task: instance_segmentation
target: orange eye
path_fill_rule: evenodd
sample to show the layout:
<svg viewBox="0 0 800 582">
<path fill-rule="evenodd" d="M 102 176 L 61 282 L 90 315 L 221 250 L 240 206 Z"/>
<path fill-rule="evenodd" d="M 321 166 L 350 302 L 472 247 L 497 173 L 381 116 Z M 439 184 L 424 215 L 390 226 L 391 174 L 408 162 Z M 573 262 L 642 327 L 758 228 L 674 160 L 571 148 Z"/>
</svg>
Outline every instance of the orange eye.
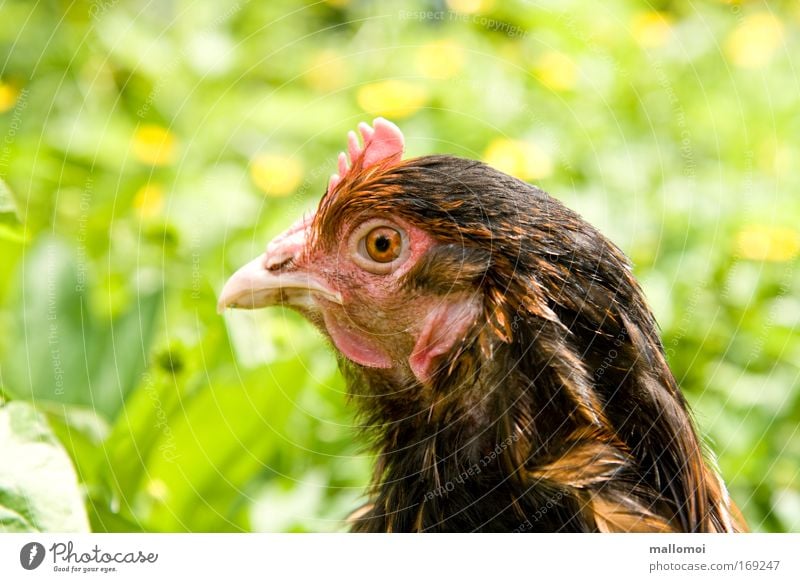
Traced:
<svg viewBox="0 0 800 582">
<path fill-rule="evenodd" d="M 365 238 L 365 245 L 367 253 L 371 259 L 379 263 L 389 263 L 397 259 L 401 252 L 402 248 L 402 235 L 396 230 L 385 226 L 381 226 L 370 231 Z"/>
</svg>

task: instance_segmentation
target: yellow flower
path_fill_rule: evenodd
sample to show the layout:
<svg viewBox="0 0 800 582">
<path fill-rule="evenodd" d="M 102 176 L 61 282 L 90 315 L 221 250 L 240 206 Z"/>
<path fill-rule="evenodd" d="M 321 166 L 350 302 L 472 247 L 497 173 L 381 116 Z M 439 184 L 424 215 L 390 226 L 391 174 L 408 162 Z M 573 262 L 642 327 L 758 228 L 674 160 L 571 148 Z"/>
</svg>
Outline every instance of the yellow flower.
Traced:
<svg viewBox="0 0 800 582">
<path fill-rule="evenodd" d="M 164 189 L 162 185 L 157 183 L 149 183 L 142 186 L 136 193 L 133 200 L 133 206 L 140 218 L 145 219 L 153 218 L 159 215 L 163 209 L 164 197 Z"/>
<path fill-rule="evenodd" d="M 420 109 L 427 102 L 427 93 L 423 87 L 402 80 L 386 80 L 363 86 L 358 90 L 357 101 L 360 107 L 372 116 L 385 116 L 397 119 L 408 117 Z"/>
<path fill-rule="evenodd" d="M 0 82 L 0 114 L 13 108 L 16 103 L 19 96 L 19 91 L 14 87 L 12 85 Z"/>
<path fill-rule="evenodd" d="M 253 181 L 266 195 L 278 197 L 285 196 L 296 190 L 301 183 L 303 171 L 302 163 L 295 158 L 269 154 L 260 154 L 253 159 L 250 166 L 250 174 Z"/>
<path fill-rule="evenodd" d="M 484 13 L 490 10 L 494 4 L 494 0 L 446 0 L 446 4 L 451 11 L 466 14 Z"/>
<path fill-rule="evenodd" d="M 800 254 L 800 232 L 792 228 L 787 227 L 764 225 L 751 225 L 742 229 L 736 236 L 736 243 L 738 254 L 746 259 L 761 261 L 772 261 L 776 262 L 793 260 Z"/>
<path fill-rule="evenodd" d="M 500 170 L 523 180 L 532 180 L 539 179 L 549 176 L 552 172 L 552 160 L 546 152 L 536 145 L 528 142 L 503 138 L 496 138 L 488 146 L 483 157 L 484 162 Z"/>
<path fill-rule="evenodd" d="M 305 79 L 309 86 L 319 92 L 328 92 L 336 90 L 340 88 L 346 84 L 349 78 L 349 72 L 346 66 L 346 60 L 342 58 L 338 52 L 332 49 L 324 49 L 315 55 L 310 62 L 304 75 Z"/>
<path fill-rule="evenodd" d="M 745 68 L 754 68 L 762 66 L 768 63 L 783 41 L 784 29 L 782 22 L 775 16 L 769 13 L 763 12 L 747 15 L 742 22 L 728 37 L 725 43 L 725 49 L 729 58 L 735 65 Z"/>
<path fill-rule="evenodd" d="M 555 91 L 563 91 L 571 89 L 575 86 L 578 72 L 577 66 L 572 59 L 561 53 L 552 51 L 545 54 L 538 61 L 534 69 L 537 76 L 540 82 L 547 87 Z"/>
<path fill-rule="evenodd" d="M 461 45 L 451 40 L 441 40 L 426 44 L 417 51 L 416 60 L 417 69 L 426 77 L 436 79 L 445 79 L 453 77 L 461 71 L 464 63 L 464 51 Z"/>
<path fill-rule="evenodd" d="M 162 166 L 171 164 L 175 161 L 177 154 L 177 139 L 175 135 L 164 127 L 152 124 L 145 124 L 136 129 L 133 139 L 133 152 L 135 157 L 143 163 L 155 166 Z"/>
<path fill-rule="evenodd" d="M 155 500 L 165 502 L 169 495 L 169 490 L 165 482 L 161 479 L 157 478 L 153 478 L 147 482 L 146 489 L 148 495 Z"/>
<path fill-rule="evenodd" d="M 645 47 L 656 47 L 663 46 L 669 39 L 672 33 L 671 19 L 669 15 L 658 11 L 649 11 L 637 14 L 632 18 L 631 27 L 633 36 L 637 43 Z"/>
</svg>

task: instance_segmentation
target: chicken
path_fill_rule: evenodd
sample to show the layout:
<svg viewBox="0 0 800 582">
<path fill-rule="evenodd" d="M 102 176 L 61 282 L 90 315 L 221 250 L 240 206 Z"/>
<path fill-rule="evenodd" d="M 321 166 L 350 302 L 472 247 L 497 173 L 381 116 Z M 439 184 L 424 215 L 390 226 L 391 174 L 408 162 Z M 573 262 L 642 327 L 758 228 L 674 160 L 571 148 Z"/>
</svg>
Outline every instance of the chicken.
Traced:
<svg viewBox="0 0 800 582">
<path fill-rule="evenodd" d="M 559 532 L 732 532 L 746 529 L 719 476 L 706 461 L 684 399 L 667 364 L 655 322 L 624 254 L 586 221 L 541 190 L 474 160 L 436 154 L 403 160 L 404 137 L 395 125 L 378 117 L 372 126 L 359 125 L 363 146 L 354 132 L 315 214 L 303 218 L 267 245 L 266 252 L 237 271 L 222 289 L 218 307 L 256 308 L 281 304 L 299 311 L 328 337 L 338 353 L 353 402 L 362 416 L 364 430 L 378 453 L 368 503 L 350 518 L 353 532 L 510 531 Z"/>
</svg>

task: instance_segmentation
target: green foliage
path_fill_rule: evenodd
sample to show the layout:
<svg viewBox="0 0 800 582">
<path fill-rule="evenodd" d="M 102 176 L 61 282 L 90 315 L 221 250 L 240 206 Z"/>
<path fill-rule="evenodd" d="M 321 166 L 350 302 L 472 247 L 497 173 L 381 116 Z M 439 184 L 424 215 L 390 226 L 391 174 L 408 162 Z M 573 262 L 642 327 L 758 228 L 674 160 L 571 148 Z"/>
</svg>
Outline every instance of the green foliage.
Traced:
<svg viewBox="0 0 800 582">
<path fill-rule="evenodd" d="M 89 525 L 74 469 L 66 452 L 49 428 L 45 419 L 32 405 L 24 402 L 11 402 L 0 406 L 0 442 L 4 443 L 0 450 L 0 532 L 88 532 Z"/>
<path fill-rule="evenodd" d="M 364 453 L 332 354 L 309 324 L 284 311 L 216 315 L 216 296 L 225 278 L 318 200 L 350 128 L 379 114 L 399 122 L 408 137 L 409 155 L 445 152 L 482 159 L 541 186 L 583 214 L 629 253 L 662 327 L 668 356 L 735 499 L 755 531 L 800 530 L 800 375 L 799 173 L 792 171 L 800 158 L 797 61 L 799 13 L 795 2 L 658 2 L 661 12 L 634 0 L 542 2 L 465 1 L 393 3 L 347 2 L 140 2 L 117 0 L 36 3 L 13 0 L 3 3 L 0 26 L 0 316 L 0 391 L 0 457 L 0 519 L 4 529 L 85 530 L 61 447 L 71 456 L 93 531 L 314 531 L 343 529 L 342 519 L 362 501 L 372 459 Z"/>
</svg>

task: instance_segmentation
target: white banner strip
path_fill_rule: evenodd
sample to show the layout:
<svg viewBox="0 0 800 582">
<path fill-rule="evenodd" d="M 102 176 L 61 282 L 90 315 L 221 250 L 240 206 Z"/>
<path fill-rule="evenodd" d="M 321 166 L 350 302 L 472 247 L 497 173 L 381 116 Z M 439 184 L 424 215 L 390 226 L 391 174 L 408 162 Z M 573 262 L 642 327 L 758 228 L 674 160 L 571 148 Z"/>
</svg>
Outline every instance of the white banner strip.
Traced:
<svg viewBox="0 0 800 582">
<path fill-rule="evenodd" d="M 572 534 L 480 535 L 476 534 L 380 535 L 335 534 L 0 534 L 0 580 L 106 580 L 110 581 L 185 580 L 188 574 L 203 580 L 276 580 L 369 582 L 445 580 L 548 580 L 569 579 L 630 581 L 655 580 L 718 580 L 722 579 L 800 581 L 800 534 L 744 534 L 734 535 Z"/>
</svg>

